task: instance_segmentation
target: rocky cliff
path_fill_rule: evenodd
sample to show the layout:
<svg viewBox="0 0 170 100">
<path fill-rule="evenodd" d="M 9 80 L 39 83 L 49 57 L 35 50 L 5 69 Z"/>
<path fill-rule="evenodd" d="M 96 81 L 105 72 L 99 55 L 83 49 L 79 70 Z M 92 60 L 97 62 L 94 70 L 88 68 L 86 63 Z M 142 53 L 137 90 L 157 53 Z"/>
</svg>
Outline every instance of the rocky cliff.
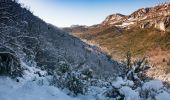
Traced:
<svg viewBox="0 0 170 100">
<path fill-rule="evenodd" d="M 170 16 L 170 3 L 163 3 L 165 4 L 160 4 L 156 6 L 148 8 L 142 8 L 138 10 L 127 16 L 126 16 L 119 14 L 118 15 L 116 14 L 110 15 L 106 18 L 102 24 L 103 25 L 114 25 L 120 27 L 126 27 L 140 25 L 141 28 L 147 28 L 154 27 L 160 30 L 164 31 L 169 27 L 170 23 L 169 24 L 170 20 L 169 22 Z"/>
</svg>

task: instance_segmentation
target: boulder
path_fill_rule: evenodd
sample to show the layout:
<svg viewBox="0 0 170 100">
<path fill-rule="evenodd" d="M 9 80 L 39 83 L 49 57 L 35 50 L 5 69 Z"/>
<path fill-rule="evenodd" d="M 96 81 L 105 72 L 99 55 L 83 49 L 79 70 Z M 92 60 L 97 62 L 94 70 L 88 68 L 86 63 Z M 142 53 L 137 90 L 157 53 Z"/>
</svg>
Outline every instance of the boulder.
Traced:
<svg viewBox="0 0 170 100">
<path fill-rule="evenodd" d="M 0 75 L 12 77 L 11 78 L 21 77 L 22 75 L 22 67 L 21 67 L 19 59 L 13 54 L 8 52 L 1 52 L 0 55 Z"/>
</svg>

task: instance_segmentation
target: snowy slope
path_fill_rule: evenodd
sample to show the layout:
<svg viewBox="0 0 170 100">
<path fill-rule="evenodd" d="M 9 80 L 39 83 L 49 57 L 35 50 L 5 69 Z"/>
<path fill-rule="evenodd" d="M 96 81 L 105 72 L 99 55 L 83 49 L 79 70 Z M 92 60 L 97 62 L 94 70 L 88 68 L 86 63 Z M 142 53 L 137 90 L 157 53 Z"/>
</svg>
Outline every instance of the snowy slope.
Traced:
<svg viewBox="0 0 170 100">
<path fill-rule="evenodd" d="M 70 97 L 63 92 L 57 88 L 53 86 L 49 86 L 48 78 L 49 79 L 51 78 L 47 76 L 45 77 L 39 77 L 37 73 L 36 75 L 35 72 L 40 71 L 42 75 L 45 75 L 46 73 L 45 71 L 41 71 L 41 70 L 36 68 L 32 66 L 33 67 L 28 66 L 24 63 L 22 61 L 22 66 L 28 69 L 24 71 L 24 77 L 22 78 L 18 78 L 19 82 L 16 82 L 16 80 L 12 80 L 11 78 L 3 76 L 0 77 L 0 100 L 57 100 L 55 99 L 62 100 L 79 100 L 71 97 Z"/>
<path fill-rule="evenodd" d="M 42 85 L 44 86 L 39 86 L 37 83 L 37 82 L 28 81 L 23 83 L 19 83 L 6 77 L 0 77 L 0 100 L 79 100 L 71 97 L 70 97 L 60 90 L 59 89 L 52 86 Z"/>
<path fill-rule="evenodd" d="M 25 72 L 24 70 L 24 74 L 23 78 L 18 78 L 19 82 L 18 82 L 15 80 L 5 76 L 0 76 L 0 100 L 83 100 L 79 98 L 76 98 L 69 96 L 64 92 L 56 87 L 50 85 L 49 81 L 51 78 L 51 76 L 48 76 L 46 73 L 46 71 L 43 71 L 39 69 L 34 67 L 35 66 L 29 66 L 22 62 L 22 67 L 26 68 Z M 40 72 L 43 77 L 38 77 L 40 76 L 36 73 L 37 71 Z"/>
<path fill-rule="evenodd" d="M 135 89 L 133 87 L 135 86 L 133 81 L 125 79 L 118 77 L 114 80 L 112 80 L 109 82 L 102 80 L 99 79 L 96 85 L 95 86 L 89 85 L 85 94 L 81 95 L 80 94 L 75 97 L 67 95 L 72 91 L 68 91 L 66 88 L 62 90 L 55 86 L 51 85 L 50 86 L 50 81 L 52 78 L 52 76 L 48 75 L 46 71 L 43 71 L 39 69 L 34 66 L 29 66 L 25 63 L 23 61 L 21 66 L 25 68 L 23 77 L 18 77 L 18 82 L 14 79 L 4 76 L 0 76 L 0 100 L 112 100 L 114 98 L 120 98 L 122 95 L 125 100 L 143 100 L 147 99 L 148 100 L 153 99 L 153 97 L 157 100 L 169 100 L 170 94 L 170 90 L 164 87 L 163 83 L 161 81 L 157 80 L 153 80 L 143 83 L 143 85 L 142 86 Z M 113 95 L 115 91 L 119 92 L 120 94 L 114 95 L 116 96 L 109 98 L 111 97 L 106 96 L 107 93 Z M 114 89 L 113 88 L 114 86 L 117 90 L 111 92 L 110 90 Z M 35 72 L 39 72 L 41 76 L 40 76 Z"/>
<path fill-rule="evenodd" d="M 106 53 L 101 52 L 97 47 L 88 45 L 79 39 L 70 35 L 69 34 L 54 26 L 45 22 L 36 16 L 33 15 L 30 11 L 26 9 L 21 7 L 21 5 L 17 3 L 12 0 L 7 0 L 3 1 L 0 1 L 0 52 L 6 52 L 13 53 L 11 54 L 18 56 L 15 58 L 18 58 L 24 60 L 28 62 L 35 61 L 36 64 L 40 67 L 49 71 L 49 73 L 54 73 L 51 71 L 53 71 L 59 66 L 59 62 L 61 61 L 65 61 L 69 65 L 74 67 L 75 69 L 80 67 L 89 66 L 94 70 L 94 73 L 97 77 L 100 73 L 101 76 L 105 75 L 108 76 L 108 75 L 117 76 L 117 75 L 121 70 L 120 71 L 121 64 L 115 61 L 111 61 L 109 57 L 104 54 Z"/>
</svg>

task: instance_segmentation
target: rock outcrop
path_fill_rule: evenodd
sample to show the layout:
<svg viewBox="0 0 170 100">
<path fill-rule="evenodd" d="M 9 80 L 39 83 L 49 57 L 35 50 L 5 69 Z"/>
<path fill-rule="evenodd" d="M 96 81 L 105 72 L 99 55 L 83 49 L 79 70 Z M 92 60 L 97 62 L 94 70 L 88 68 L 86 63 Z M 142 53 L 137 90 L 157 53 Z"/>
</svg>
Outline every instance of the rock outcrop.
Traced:
<svg viewBox="0 0 170 100">
<path fill-rule="evenodd" d="M 20 60 L 14 55 L 12 53 L 6 52 L 1 52 L 0 55 L 0 75 L 2 75 L 9 76 L 13 78 L 17 77 L 21 77 L 23 73 L 23 69 L 20 64 Z"/>
<path fill-rule="evenodd" d="M 170 16 L 164 18 L 163 19 L 155 24 L 155 28 L 157 28 L 163 31 L 166 31 L 166 28 L 170 26 Z"/>
<path fill-rule="evenodd" d="M 154 7 L 146 8 L 142 8 L 134 12 L 128 16 L 125 16 L 120 14 L 116 14 L 110 15 L 103 21 L 101 25 L 108 25 L 115 26 L 113 25 L 124 28 L 126 27 L 129 28 L 132 26 L 136 26 L 137 25 L 138 27 L 138 24 L 140 28 L 149 28 L 154 27 L 162 31 L 166 31 L 166 29 L 169 25 L 170 11 L 170 3 L 163 3 L 165 4 L 161 4 Z"/>
<path fill-rule="evenodd" d="M 102 22 L 102 25 L 114 25 L 119 23 L 123 21 L 126 16 L 118 13 L 110 15 Z"/>
</svg>

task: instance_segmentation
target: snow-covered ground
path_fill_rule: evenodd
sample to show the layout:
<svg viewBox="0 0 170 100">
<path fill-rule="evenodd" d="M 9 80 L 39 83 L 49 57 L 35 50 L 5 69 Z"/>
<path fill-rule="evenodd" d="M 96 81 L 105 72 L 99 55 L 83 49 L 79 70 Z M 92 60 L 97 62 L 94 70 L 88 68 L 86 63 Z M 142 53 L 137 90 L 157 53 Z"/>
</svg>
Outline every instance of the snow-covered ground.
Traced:
<svg viewBox="0 0 170 100">
<path fill-rule="evenodd" d="M 74 97 L 67 95 L 68 91 L 66 90 L 62 90 L 54 86 L 50 85 L 49 80 L 52 78 L 46 74 L 46 71 L 43 71 L 33 66 L 31 67 L 28 66 L 24 63 L 22 63 L 22 66 L 28 69 L 24 71 L 24 75 L 23 78 L 18 78 L 19 82 L 10 78 L 5 76 L 1 76 L 0 79 L 0 100 L 113 100 L 113 97 L 112 99 L 105 96 L 106 91 L 107 92 L 114 87 L 118 89 L 120 93 L 124 95 L 125 100 L 144 100 L 147 98 L 143 98 L 146 94 L 150 97 L 146 100 L 150 100 L 153 95 L 155 100 L 169 100 L 170 94 L 169 95 L 170 90 L 166 88 L 165 88 L 162 82 L 158 80 L 152 80 L 144 83 L 142 86 L 135 89 L 131 88 L 134 86 L 134 82 L 126 79 L 123 79 L 120 77 L 111 82 L 111 85 L 107 87 L 108 82 L 98 80 L 99 85 L 93 86 L 89 86 L 88 89 L 87 93 L 83 95 L 79 95 L 75 97 Z M 41 75 L 41 78 L 37 73 L 38 71 Z M 143 97 L 140 96 L 143 95 Z"/>
<path fill-rule="evenodd" d="M 75 98 L 74 98 L 67 95 L 63 92 L 57 88 L 52 86 L 46 85 L 41 85 L 37 84 L 37 80 L 36 82 L 29 80 L 31 81 L 23 82 L 14 82 L 16 81 L 9 79 L 11 78 L 4 77 L 0 77 L 0 100 L 80 100 Z"/>
<path fill-rule="evenodd" d="M 39 75 L 35 73 L 38 72 L 42 75 L 45 75 L 46 73 L 45 71 L 41 71 L 41 70 L 34 67 L 30 67 L 28 66 L 24 63 L 22 63 L 23 67 L 27 68 L 28 69 L 24 71 L 24 76 L 23 78 L 19 78 L 19 82 L 8 77 L 2 76 L 0 78 L 0 100 L 79 100 L 79 99 L 68 96 L 68 95 L 57 88 L 49 85 L 48 79 L 50 79 L 50 76 L 40 77 L 39 76 Z"/>
<path fill-rule="evenodd" d="M 90 96 L 91 95 L 87 96 L 79 95 L 76 97 L 71 96 L 67 95 L 67 90 L 62 90 L 54 86 L 50 85 L 50 81 L 52 78 L 52 76 L 48 76 L 46 72 L 47 71 L 43 71 L 37 68 L 34 65 L 30 66 L 23 62 L 21 62 L 22 67 L 23 67 L 27 70 L 24 70 L 24 74 L 23 78 L 12 79 L 8 77 L 4 76 L 0 76 L 0 100 L 95 100 L 94 97 Z M 41 77 L 39 75 L 40 73 Z M 19 80 L 19 82 L 16 81 Z M 36 73 L 38 72 L 39 74 Z"/>
</svg>

